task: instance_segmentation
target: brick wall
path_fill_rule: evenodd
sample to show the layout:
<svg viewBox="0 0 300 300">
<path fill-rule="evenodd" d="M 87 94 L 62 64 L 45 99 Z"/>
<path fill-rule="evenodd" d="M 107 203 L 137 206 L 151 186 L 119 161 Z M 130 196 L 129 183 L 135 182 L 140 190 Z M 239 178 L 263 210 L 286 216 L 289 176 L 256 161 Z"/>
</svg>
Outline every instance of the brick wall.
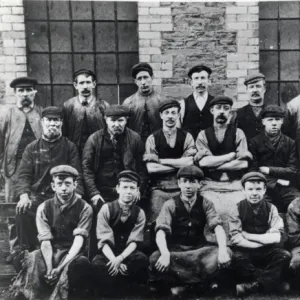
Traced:
<svg viewBox="0 0 300 300">
<path fill-rule="evenodd" d="M 15 103 L 15 98 L 13 95 L 13 91 L 9 86 L 10 83 L 14 78 L 27 75 L 26 54 L 25 29 L 24 20 L 23 0 L 0 0 L 0 103 Z"/>
</svg>

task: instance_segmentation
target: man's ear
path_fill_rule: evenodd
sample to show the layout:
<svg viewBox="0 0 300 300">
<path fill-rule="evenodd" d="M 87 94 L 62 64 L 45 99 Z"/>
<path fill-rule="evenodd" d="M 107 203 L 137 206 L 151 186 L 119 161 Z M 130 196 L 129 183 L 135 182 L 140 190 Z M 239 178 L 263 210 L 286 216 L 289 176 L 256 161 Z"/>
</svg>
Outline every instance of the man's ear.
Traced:
<svg viewBox="0 0 300 300">
<path fill-rule="evenodd" d="M 97 84 L 95 79 L 93 82 L 93 88 L 95 88 Z"/>
<path fill-rule="evenodd" d="M 213 105 L 210 109 L 211 114 L 213 114 L 213 107 L 214 109 Z"/>
<path fill-rule="evenodd" d="M 76 89 L 77 87 L 77 82 L 75 80 L 73 83 L 74 88 Z"/>
<path fill-rule="evenodd" d="M 56 191 L 54 182 L 51 182 L 51 187 L 54 192 Z"/>
<path fill-rule="evenodd" d="M 75 188 L 76 189 L 78 185 L 78 181 L 76 180 L 74 180 L 74 184 Z"/>
</svg>

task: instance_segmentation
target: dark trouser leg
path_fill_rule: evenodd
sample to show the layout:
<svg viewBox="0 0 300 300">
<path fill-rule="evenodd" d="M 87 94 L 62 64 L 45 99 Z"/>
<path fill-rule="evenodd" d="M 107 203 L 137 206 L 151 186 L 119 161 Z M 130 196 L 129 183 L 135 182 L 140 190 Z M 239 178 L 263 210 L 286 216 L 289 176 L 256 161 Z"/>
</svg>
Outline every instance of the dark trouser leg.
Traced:
<svg viewBox="0 0 300 300">
<path fill-rule="evenodd" d="M 128 276 L 132 278 L 134 282 L 135 281 L 139 283 L 146 283 L 148 278 L 148 269 L 149 261 L 147 256 L 143 253 L 139 251 L 135 251 L 128 257 L 124 260 L 124 264 L 127 266 L 128 270 Z"/>
</svg>

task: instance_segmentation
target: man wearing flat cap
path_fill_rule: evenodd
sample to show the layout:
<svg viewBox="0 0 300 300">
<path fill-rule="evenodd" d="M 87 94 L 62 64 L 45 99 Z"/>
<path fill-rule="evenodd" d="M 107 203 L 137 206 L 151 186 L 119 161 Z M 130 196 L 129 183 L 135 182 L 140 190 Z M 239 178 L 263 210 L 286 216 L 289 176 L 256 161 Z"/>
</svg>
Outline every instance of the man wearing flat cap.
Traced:
<svg viewBox="0 0 300 300">
<path fill-rule="evenodd" d="M 284 109 L 276 105 L 270 105 L 265 107 L 261 114 L 262 122 L 265 131 L 251 139 L 249 143 L 249 149 L 252 154 L 253 158 L 252 164 L 250 169 L 253 170 L 262 172 L 267 178 L 267 189 L 266 196 L 270 202 L 277 206 L 280 212 L 286 212 L 288 206 L 295 198 L 300 197 L 300 192 L 295 188 L 297 169 L 298 167 L 296 153 L 295 142 L 281 132 L 285 113 Z"/>
<path fill-rule="evenodd" d="M 162 127 L 161 121 L 158 110 L 159 105 L 162 100 L 161 94 L 153 87 L 153 70 L 151 66 L 147 63 L 142 62 L 137 64 L 132 67 L 132 76 L 138 88 L 137 92 L 124 100 L 123 105 L 127 106 L 130 110 L 130 116 L 128 124 L 128 128 L 129 128 L 139 133 L 143 141 L 145 142 L 148 136 L 155 131 Z"/>
<path fill-rule="evenodd" d="M 177 100 L 166 100 L 160 104 L 159 110 L 163 125 L 163 127 L 149 136 L 146 143 L 146 149 L 144 157 L 148 171 L 151 183 L 150 207 L 148 212 L 148 219 L 149 223 L 153 223 L 158 215 L 163 204 L 166 201 L 179 193 L 176 177 L 177 170 L 182 167 L 193 164 L 193 157 L 196 152 L 194 140 L 191 134 L 182 130 L 177 127 L 180 111 L 180 106 Z"/>
<path fill-rule="evenodd" d="M 18 202 L 16 209 L 16 223 L 19 246 L 21 250 L 34 250 L 37 245 L 37 231 L 35 223 L 35 218 L 37 207 L 46 200 L 53 197 L 53 191 L 50 184 L 51 180 L 50 170 L 57 165 L 69 165 L 78 170 L 79 174 L 77 181 L 78 183 L 76 191 L 79 195 L 83 196 L 83 190 L 81 168 L 77 147 L 65 137 L 62 136 L 62 112 L 60 108 L 50 106 L 42 110 L 42 137 L 29 144 L 25 149 L 20 166 L 18 181 L 16 185 L 16 191 Z"/>
<path fill-rule="evenodd" d="M 118 196 L 114 201 L 103 205 L 97 217 L 97 225 L 96 232 L 98 243 L 98 253 L 93 260 L 95 288 L 100 292 L 102 296 L 116 292 L 123 296 L 124 290 L 128 290 L 133 282 L 146 284 L 148 267 L 148 258 L 144 253 L 140 251 L 140 247 L 144 239 L 144 229 L 146 220 L 144 211 L 136 204 L 139 199 L 140 176 L 136 173 L 130 170 L 126 170 L 119 173 L 117 177 L 118 182 L 116 188 Z"/>
<path fill-rule="evenodd" d="M 180 189 L 180 195 L 174 196 L 164 203 L 162 208 L 156 221 L 156 242 L 159 250 L 153 253 L 150 258 L 150 284 L 155 288 L 157 284 L 169 285 L 173 295 L 178 295 L 185 290 L 187 285 L 196 285 L 204 282 L 207 284 L 216 276 L 220 268 L 229 267 L 231 259 L 231 252 L 226 246 L 226 236 L 222 226 L 222 221 L 219 215 L 218 215 L 212 202 L 202 197 L 199 193 L 200 183 L 204 176 L 200 168 L 193 166 L 187 166 L 179 169 L 177 175 L 178 185 Z M 204 233 L 204 227 L 208 225 L 209 231 L 214 232 L 216 237 L 217 245 L 209 244 Z"/>
<path fill-rule="evenodd" d="M 290 259 L 290 253 L 282 248 L 282 240 L 284 232 L 284 225 L 283 221 L 279 215 L 276 207 L 264 199 L 266 188 L 267 179 L 261 172 L 249 172 L 243 176 L 241 181 L 243 186 L 245 199 L 237 204 L 237 209 L 230 215 L 229 230 L 230 234 L 231 248 L 233 252 L 232 263 L 233 268 L 238 276 L 239 283 L 236 287 L 237 295 L 241 297 L 251 293 L 260 291 L 269 292 L 281 291 L 287 283 L 281 282 L 281 276 L 283 272 L 288 266 Z"/>
<path fill-rule="evenodd" d="M 92 216 L 93 212 L 91 206 L 79 197 L 77 195 L 75 191 L 77 186 L 78 171 L 70 165 L 58 165 L 50 170 L 50 175 L 52 178 L 51 187 L 55 193 L 53 197 L 45 201 L 38 207 L 36 215 L 36 224 L 38 231 L 38 238 L 40 245 L 40 249 L 30 252 L 26 251 L 25 254 L 21 272 L 12 285 L 10 291 L 14 295 L 22 296 L 26 299 L 68 299 L 68 291 L 73 292 L 76 288 L 76 296 L 87 289 L 93 287 L 90 285 L 91 271 L 91 266 L 85 252 L 92 222 Z"/>
<path fill-rule="evenodd" d="M 181 107 L 181 119 L 180 117 L 181 128 L 191 133 L 195 140 L 200 131 L 212 126 L 213 122 L 213 118 L 210 112 L 210 102 L 214 97 L 208 93 L 208 88 L 211 83 L 210 75 L 211 77 L 212 70 L 208 67 L 204 65 L 198 65 L 191 68 L 188 73 L 188 77 L 190 78 L 190 84 L 192 88 L 193 93 L 185 99 L 180 101 Z"/>
<path fill-rule="evenodd" d="M 105 127 L 104 115 L 104 111 L 109 105 L 105 100 L 97 99 L 94 93 L 96 86 L 96 76 L 93 71 L 85 69 L 79 69 L 73 75 L 73 84 L 78 93 L 79 94 L 63 103 L 63 135 L 65 136 L 77 146 L 79 151 L 80 157 L 82 157 L 82 152 L 85 144 L 89 136 L 96 131 Z"/>
<path fill-rule="evenodd" d="M 18 180 L 19 168 L 22 156 L 27 145 L 38 138 L 40 138 L 42 134 L 42 130 L 40 121 L 42 108 L 34 103 L 36 92 L 37 79 L 26 77 L 20 77 L 15 79 L 11 82 L 10 87 L 14 89 L 14 93 L 16 97 L 16 104 L 12 106 L 5 105 L 1 107 L 0 112 L 0 169 L 5 178 L 5 200 L 10 203 L 15 202 L 15 186 Z"/>
</svg>

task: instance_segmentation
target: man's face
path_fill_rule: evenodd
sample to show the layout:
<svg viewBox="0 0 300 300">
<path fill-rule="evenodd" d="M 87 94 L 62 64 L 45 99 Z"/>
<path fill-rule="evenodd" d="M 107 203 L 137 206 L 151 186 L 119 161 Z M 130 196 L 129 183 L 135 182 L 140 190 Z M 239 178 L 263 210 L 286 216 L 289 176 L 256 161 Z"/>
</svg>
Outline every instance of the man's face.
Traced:
<svg viewBox="0 0 300 300">
<path fill-rule="evenodd" d="M 24 107 L 29 107 L 33 102 L 37 91 L 33 86 L 30 86 L 26 87 L 16 87 L 15 90 L 15 94 L 19 103 Z"/>
<path fill-rule="evenodd" d="M 256 81 L 258 82 L 248 84 L 246 88 L 249 98 L 250 105 L 251 104 L 255 105 L 259 104 L 263 104 L 264 102 L 264 95 L 266 90 L 265 85 L 265 81 L 263 80 Z"/>
<path fill-rule="evenodd" d="M 163 122 L 163 125 L 169 127 L 169 128 L 173 128 L 176 127 L 177 121 L 179 117 L 179 111 L 178 107 L 171 107 L 165 110 L 160 113 L 160 116 Z"/>
<path fill-rule="evenodd" d="M 50 117 L 43 117 L 42 119 L 42 123 L 43 135 L 47 138 L 51 140 L 52 139 L 54 139 L 60 136 L 62 131 L 61 132 L 62 126 L 62 120 L 58 117 L 52 117 L 48 116 Z"/>
<path fill-rule="evenodd" d="M 136 200 L 139 194 L 139 189 L 137 183 L 138 182 L 130 181 L 120 181 L 116 188 L 117 192 L 119 195 L 119 199 L 122 203 L 127 204 L 129 204 Z"/>
<path fill-rule="evenodd" d="M 72 197 L 73 196 L 77 186 L 77 181 L 72 177 L 58 176 L 54 176 L 53 181 L 51 184 L 52 188 L 55 192 L 57 196 L 60 200 L 67 201 L 69 201 Z"/>
<path fill-rule="evenodd" d="M 197 179 L 193 178 L 180 177 L 178 181 L 178 185 L 181 191 L 182 195 L 183 195 L 187 198 L 192 198 L 196 195 L 198 190 L 200 187 L 199 181 Z"/>
<path fill-rule="evenodd" d="M 91 96 L 94 88 L 96 87 L 96 81 L 92 79 L 94 78 L 91 76 L 90 76 L 83 74 L 79 74 L 81 75 L 78 75 L 75 82 L 73 83 L 75 88 L 80 96 L 87 98 Z"/>
<path fill-rule="evenodd" d="M 277 117 L 268 117 L 263 119 L 262 118 L 262 122 L 265 128 L 265 130 L 268 134 L 272 136 L 272 135 L 276 135 L 280 132 L 283 122 L 283 118 Z"/>
<path fill-rule="evenodd" d="M 141 94 L 145 94 L 145 95 L 149 94 L 152 90 L 153 84 L 152 85 L 153 78 L 154 77 L 150 76 L 149 72 L 145 71 L 141 71 L 136 75 L 135 82 Z"/>
<path fill-rule="evenodd" d="M 210 80 L 209 75 L 206 71 L 202 71 L 200 72 L 196 72 L 191 75 L 191 81 L 190 83 L 194 92 L 203 93 L 207 91 L 211 81 Z"/>
<path fill-rule="evenodd" d="M 249 182 L 245 182 L 244 191 L 245 196 L 248 202 L 253 205 L 258 204 L 263 198 L 266 191 L 266 187 L 264 182 L 260 181 L 247 181 Z"/>
<path fill-rule="evenodd" d="M 127 119 L 126 117 L 112 116 L 110 117 L 105 117 L 106 122 L 108 129 L 109 132 L 113 135 L 119 135 L 123 133 L 127 123 Z"/>
<path fill-rule="evenodd" d="M 225 124 L 228 120 L 231 114 L 231 106 L 228 104 L 215 104 L 211 109 L 211 113 L 212 113 L 214 117 L 214 121 L 219 124 Z"/>
</svg>

